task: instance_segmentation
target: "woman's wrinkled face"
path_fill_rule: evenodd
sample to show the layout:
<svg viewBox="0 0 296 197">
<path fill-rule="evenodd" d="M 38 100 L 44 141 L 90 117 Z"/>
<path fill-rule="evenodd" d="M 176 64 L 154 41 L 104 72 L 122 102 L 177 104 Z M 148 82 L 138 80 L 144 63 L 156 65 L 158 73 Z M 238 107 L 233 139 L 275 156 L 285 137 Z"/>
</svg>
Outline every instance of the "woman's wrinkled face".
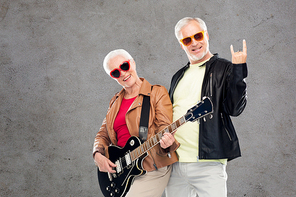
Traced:
<svg viewBox="0 0 296 197">
<path fill-rule="evenodd" d="M 133 59 L 129 59 L 123 56 L 119 55 L 109 60 L 109 65 L 108 63 L 109 71 L 109 72 L 115 70 L 113 69 L 118 69 L 120 72 L 120 77 L 118 78 L 114 78 L 123 88 L 127 88 L 131 87 L 135 84 L 138 77 L 136 70 L 136 66 L 134 61 Z M 130 65 L 130 69 L 126 71 L 120 69 L 120 65 L 125 62 L 129 62 Z"/>
</svg>

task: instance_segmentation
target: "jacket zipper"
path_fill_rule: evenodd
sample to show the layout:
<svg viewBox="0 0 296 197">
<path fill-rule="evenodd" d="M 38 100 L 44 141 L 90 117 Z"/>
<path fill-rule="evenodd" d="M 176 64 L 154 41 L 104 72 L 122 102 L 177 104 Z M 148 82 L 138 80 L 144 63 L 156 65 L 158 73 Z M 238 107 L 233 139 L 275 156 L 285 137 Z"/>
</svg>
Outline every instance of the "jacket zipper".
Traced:
<svg viewBox="0 0 296 197">
<path fill-rule="evenodd" d="M 212 97 L 213 88 L 213 84 L 212 73 L 210 75 L 210 96 Z"/>
<path fill-rule="evenodd" d="M 225 125 L 224 118 L 223 119 L 223 115 L 221 112 L 221 118 L 226 132 L 231 142 L 232 140 L 232 139 L 228 130 Z"/>
</svg>

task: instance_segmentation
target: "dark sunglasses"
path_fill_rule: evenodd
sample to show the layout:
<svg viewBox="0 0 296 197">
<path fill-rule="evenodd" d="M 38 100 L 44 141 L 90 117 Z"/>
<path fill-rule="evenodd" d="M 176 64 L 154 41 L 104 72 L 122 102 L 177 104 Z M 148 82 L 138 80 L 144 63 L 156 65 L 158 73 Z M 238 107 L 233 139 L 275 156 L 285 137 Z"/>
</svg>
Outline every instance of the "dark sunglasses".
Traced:
<svg viewBox="0 0 296 197">
<path fill-rule="evenodd" d="M 189 46 L 192 42 L 193 37 L 196 41 L 202 41 L 204 38 L 204 31 L 202 31 L 197 33 L 196 34 L 189 37 L 186 37 L 180 40 L 180 42 L 182 42 L 185 46 Z"/>
<path fill-rule="evenodd" d="M 121 70 L 124 71 L 128 71 L 130 68 L 130 60 L 126 61 L 125 61 L 118 67 L 120 68 L 116 68 L 110 72 L 110 76 L 114 78 L 119 78 L 121 74 L 120 70 L 121 72 Z"/>
</svg>

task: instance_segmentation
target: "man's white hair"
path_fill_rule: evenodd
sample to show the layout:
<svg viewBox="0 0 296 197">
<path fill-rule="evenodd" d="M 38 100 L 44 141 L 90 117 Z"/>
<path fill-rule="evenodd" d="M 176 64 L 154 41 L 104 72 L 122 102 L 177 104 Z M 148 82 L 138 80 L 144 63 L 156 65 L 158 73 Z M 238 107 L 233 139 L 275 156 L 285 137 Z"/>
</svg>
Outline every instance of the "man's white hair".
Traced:
<svg viewBox="0 0 296 197">
<path fill-rule="evenodd" d="M 114 50 L 108 53 L 105 57 L 103 62 L 103 66 L 105 71 L 108 75 L 110 74 L 109 63 L 110 59 L 111 59 L 117 56 L 121 56 L 125 57 L 129 59 L 133 59 L 132 57 L 126 50 L 122 49 L 118 49 Z"/>
<path fill-rule="evenodd" d="M 190 23 L 191 21 L 195 21 L 199 23 L 199 24 L 202 29 L 202 30 L 206 31 L 207 29 L 207 27 L 204 21 L 203 20 L 199 18 L 186 17 L 180 20 L 179 21 L 176 25 L 175 28 L 175 35 L 179 42 L 180 39 L 182 39 L 181 31 L 183 27 L 184 27 Z"/>
</svg>

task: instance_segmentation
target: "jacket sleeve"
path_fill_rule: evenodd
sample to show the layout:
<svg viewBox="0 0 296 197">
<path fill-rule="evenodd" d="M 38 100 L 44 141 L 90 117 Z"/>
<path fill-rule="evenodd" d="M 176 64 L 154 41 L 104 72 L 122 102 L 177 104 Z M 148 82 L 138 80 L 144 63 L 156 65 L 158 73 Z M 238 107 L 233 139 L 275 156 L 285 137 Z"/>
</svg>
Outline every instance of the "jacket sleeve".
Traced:
<svg viewBox="0 0 296 197">
<path fill-rule="evenodd" d="M 232 64 L 229 68 L 227 79 L 226 88 L 225 99 L 223 103 L 224 109 L 224 111 L 228 114 L 232 116 L 236 116 L 240 115 L 243 111 L 246 105 L 247 101 L 247 86 L 245 81 L 244 78 L 246 78 L 248 74 L 247 68 L 247 64 L 245 63 L 243 64 Z"/>
<path fill-rule="evenodd" d="M 169 95 L 165 87 L 161 86 L 159 87 L 161 88 L 153 88 L 153 90 L 156 90 L 155 94 L 157 94 L 155 104 L 155 122 L 157 129 L 155 130 L 155 134 L 162 130 L 172 123 L 173 116 L 173 112 L 172 105 L 170 100 Z M 168 152 L 172 152 L 176 150 L 180 145 L 176 140 L 169 148 L 165 149 L 162 149 L 159 145 L 159 155 L 161 155 L 166 156 Z"/>
<path fill-rule="evenodd" d="M 94 142 L 93 151 L 93 157 L 97 151 L 103 155 L 105 155 L 105 150 L 109 145 L 111 142 L 108 135 L 106 125 L 106 118 L 104 118 L 102 125 L 100 129 L 96 135 Z"/>
<path fill-rule="evenodd" d="M 107 154 L 106 153 L 105 151 L 107 148 L 111 143 L 111 141 L 108 134 L 107 126 L 106 117 L 105 117 L 99 130 L 97 134 L 96 135 L 94 142 L 93 149 L 93 158 L 96 152 L 98 152 L 102 154 L 103 155 Z M 115 100 L 114 98 L 110 100 L 108 112 L 110 109 L 110 108 Z"/>
</svg>

